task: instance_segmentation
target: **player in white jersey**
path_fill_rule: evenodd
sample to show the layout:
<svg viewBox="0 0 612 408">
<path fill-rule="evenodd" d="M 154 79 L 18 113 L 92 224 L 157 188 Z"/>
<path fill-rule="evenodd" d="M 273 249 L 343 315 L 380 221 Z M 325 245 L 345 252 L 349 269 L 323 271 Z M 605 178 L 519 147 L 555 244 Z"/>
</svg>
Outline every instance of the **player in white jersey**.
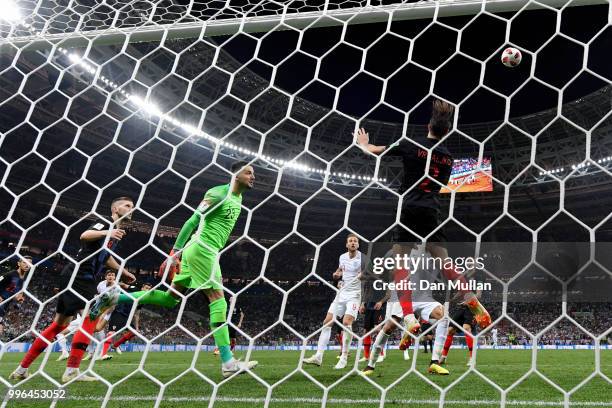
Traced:
<svg viewBox="0 0 612 408">
<path fill-rule="evenodd" d="M 493 348 L 498 346 L 498 330 L 497 328 L 492 328 L 491 330 L 491 334 Z"/>
<path fill-rule="evenodd" d="M 430 289 L 424 290 L 412 290 L 412 304 L 414 313 L 420 315 L 420 319 L 433 325 L 438 322 L 435 331 L 435 338 L 431 361 L 428 370 L 430 374 L 448 375 L 449 371 L 438 364 L 444 344 L 449 323 L 446 317 L 443 305 L 434 300 Z M 380 352 L 385 346 L 389 338 L 404 316 L 397 293 L 392 293 L 387 308 L 387 315 L 388 319 L 382 329 L 377 335 L 368 365 L 362 372 L 365 376 L 373 375 Z M 415 287 L 420 288 L 419 281 L 436 282 L 438 271 L 420 267 L 410 273 L 410 281 L 415 283 Z M 420 245 L 409 254 L 411 258 L 420 257 L 425 245 Z"/>
<path fill-rule="evenodd" d="M 105 341 L 105 329 L 111 316 L 113 308 L 110 308 L 104 312 L 104 314 L 101 319 L 99 319 L 93 336 L 99 344 L 103 344 Z M 105 275 L 105 280 L 101 281 L 97 286 L 97 291 L 99 295 L 113 288 L 116 284 L 116 275 L 114 270 L 108 270 Z M 96 342 L 90 342 L 87 349 L 88 354 L 82 359 L 85 361 L 93 357 L 96 353 Z M 98 360 L 108 360 L 113 359 L 111 355 L 106 354 L 104 355 L 99 355 L 95 358 Z"/>
<path fill-rule="evenodd" d="M 67 349 L 67 337 L 74 333 L 82 323 L 82 311 L 77 314 L 75 318 L 71 320 L 70 324 L 60 333 L 56 336 L 57 342 L 60 348 L 61 355 L 58 357 L 57 361 L 61 361 L 69 359 L 69 353 Z"/>
<path fill-rule="evenodd" d="M 61 333 L 57 335 L 57 341 L 60 348 L 61 354 L 56 361 L 60 361 L 68 359 L 69 355 L 67 348 L 67 337 L 74 333 L 80 327 L 82 320 L 80 312 Z M 114 272 L 108 270 L 105 276 L 105 280 L 100 282 L 97 286 L 97 290 L 98 294 L 103 293 L 114 285 L 116 276 Z M 93 356 L 95 349 L 94 343 L 90 342 L 87 348 L 87 354 L 83 359 L 83 361 L 89 360 Z M 108 313 L 100 321 L 96 329 L 102 330 L 110 317 L 110 313 Z M 98 341 L 103 340 L 104 333 L 96 331 L 93 335 Z M 99 333 L 103 336 L 101 338 Z"/>
<path fill-rule="evenodd" d="M 348 359 L 348 354 L 352 338 L 352 324 L 358 315 L 361 301 L 361 288 L 360 275 L 366 265 L 366 256 L 359 251 L 359 240 L 357 236 L 349 233 L 346 243 L 347 252 L 340 256 L 338 269 L 333 273 L 334 279 L 342 279 L 342 284 L 334 300 L 330 306 L 324 321 L 324 326 L 319 336 L 317 351 L 312 357 L 303 360 L 305 364 L 322 365 L 324 351 L 328 344 L 334 319 L 344 316 L 342 322 L 344 326 L 342 341 L 342 354 L 334 369 L 342 369 L 346 367 Z"/>
</svg>

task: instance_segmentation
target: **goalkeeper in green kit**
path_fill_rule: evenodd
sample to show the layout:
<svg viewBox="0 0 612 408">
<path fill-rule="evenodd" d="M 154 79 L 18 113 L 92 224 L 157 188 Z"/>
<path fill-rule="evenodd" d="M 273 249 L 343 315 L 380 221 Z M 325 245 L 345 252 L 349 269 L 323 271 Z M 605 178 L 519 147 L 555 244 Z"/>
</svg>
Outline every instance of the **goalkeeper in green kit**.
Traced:
<svg viewBox="0 0 612 408">
<path fill-rule="evenodd" d="M 118 304 L 133 303 L 136 298 L 139 304 L 153 304 L 171 309 L 181 302 L 182 294 L 189 289 L 202 290 L 209 300 L 210 324 L 216 346 L 219 350 L 222 363 L 222 373 L 225 378 L 257 366 L 257 361 L 241 362 L 234 358 L 230 346 L 229 331 L 226 323 L 227 303 L 224 296 L 220 266 L 217 259 L 218 253 L 225 245 L 241 212 L 242 192 L 252 188 L 255 178 L 253 167 L 244 162 L 234 163 L 230 171 L 236 175 L 232 183 L 211 188 L 205 194 L 204 198 L 192 216 L 185 222 L 178 235 L 172 251 L 160 269 L 162 273 L 167 269 L 171 272 L 180 271 L 172 279 L 172 288 L 166 292 L 158 290 L 136 292 L 125 295 L 117 288 L 107 291 L 95 302 L 90 311 L 90 318 L 94 319 L 105 310 Z"/>
</svg>

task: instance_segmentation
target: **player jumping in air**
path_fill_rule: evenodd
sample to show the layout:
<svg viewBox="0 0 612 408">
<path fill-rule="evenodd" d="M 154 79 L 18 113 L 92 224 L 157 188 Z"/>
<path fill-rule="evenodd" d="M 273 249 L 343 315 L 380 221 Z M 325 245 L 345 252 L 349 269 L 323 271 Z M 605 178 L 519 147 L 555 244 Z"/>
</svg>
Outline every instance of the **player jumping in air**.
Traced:
<svg viewBox="0 0 612 408">
<path fill-rule="evenodd" d="M 303 360 L 305 364 L 310 364 L 320 366 L 322 363 L 324 351 L 330 339 L 333 322 L 336 318 L 344 316 L 342 322 L 345 328 L 342 337 L 342 354 L 334 369 L 344 369 L 348 361 L 348 355 L 352 338 L 352 323 L 357 317 L 361 301 L 361 286 L 359 275 L 365 268 L 367 262 L 366 256 L 359 251 L 359 240 L 357 236 L 349 233 L 346 243 L 347 252 L 340 256 L 338 269 L 333 273 L 334 279 L 342 279 L 343 283 L 329 309 L 323 322 L 324 326 L 319 336 L 317 351 L 314 355 Z"/>
<path fill-rule="evenodd" d="M 97 317 L 106 309 L 118 304 L 133 303 L 136 298 L 139 304 L 153 304 L 171 309 L 180 303 L 184 293 L 189 289 L 202 290 L 209 300 L 210 323 L 216 345 L 219 349 L 222 363 L 222 375 L 227 378 L 235 373 L 241 373 L 256 366 L 257 361 L 241 362 L 234 358 L 230 346 L 229 330 L 226 323 L 227 311 L 227 302 L 224 296 L 220 266 L 217 258 L 219 252 L 225 245 L 241 212 L 242 193 L 253 187 L 255 177 L 253 167 L 244 162 L 234 163 L 231 170 L 235 177 L 231 183 L 214 187 L 207 191 L 202 201 L 192 216 L 185 222 L 178 235 L 169 257 L 172 264 L 180 262 L 180 272 L 173 277 L 172 286 L 167 292 L 156 290 L 135 292 L 130 294 L 122 294 L 116 289 L 106 292 L 91 309 L 90 317 Z M 162 265 L 163 269 L 173 270 L 174 265 Z"/>
<path fill-rule="evenodd" d="M 435 331 L 435 341 L 432 351 L 432 359 L 428 371 L 433 374 L 446 375 L 450 373 L 438 364 L 442 350 L 448 326 L 448 321 L 445 317 L 443 305 L 438 302 L 433 298 L 431 290 L 418 290 L 413 292 L 412 297 L 412 304 L 414 312 L 418 314 L 421 320 L 433 325 L 438 322 Z M 372 375 L 374 371 L 377 362 L 378 356 L 386 344 L 393 331 L 397 328 L 404 314 L 402 306 L 398 300 L 402 295 L 392 290 L 390 301 L 388 305 L 388 319 L 382 329 L 378 334 L 374 342 L 374 348 L 371 353 L 368 365 L 362 372 L 365 375 Z M 420 268 L 414 271 L 411 271 L 410 280 L 415 283 L 422 281 L 434 282 L 437 278 L 437 271 L 430 269 Z M 417 257 L 422 248 L 412 249 L 410 255 L 412 257 Z M 399 274 L 396 269 L 395 274 Z M 393 279 L 397 282 L 397 277 Z M 428 332 L 423 337 L 427 337 Z"/>
<path fill-rule="evenodd" d="M 130 218 L 134 206 L 132 198 L 120 197 L 113 200 L 111 204 L 111 221 L 94 221 L 80 237 L 80 247 L 75 259 L 80 263 L 72 284 L 69 284 L 73 274 L 74 267 L 71 263 L 66 266 L 61 273 L 62 287 L 71 289 L 79 294 L 79 296 L 69 290 L 64 291 L 58 298 L 54 320 L 49 326 L 42 331 L 22 360 L 17 369 L 10 374 L 9 379 L 22 380 L 29 376 L 28 369 L 32 363 L 47 347 L 55 339 L 56 335 L 64 331 L 77 313 L 86 307 L 86 302 L 82 299 L 93 299 L 97 293 L 96 286 L 107 267 L 118 271 L 121 267 L 106 249 L 115 251 L 119 242 L 126 235 L 125 230 L 121 229 L 123 221 Z M 85 317 L 79 330 L 74 335 L 66 369 L 62 377 L 63 383 L 75 379 L 79 381 L 96 381 L 97 378 L 80 374 L 79 367 L 97 323 L 96 319 Z M 124 269 L 122 275 L 133 281 L 135 277 Z M 108 235 L 109 241 L 105 242 Z"/>
<path fill-rule="evenodd" d="M 440 202 L 438 196 L 440 188 L 447 185 L 452 169 L 453 159 L 449 151 L 438 142 L 451 130 L 454 108 L 449 103 L 435 99 L 431 118 L 429 123 L 427 136 L 415 140 L 420 146 L 404 138 L 389 146 L 377 146 L 369 143 L 369 134 L 362 128 L 356 132 L 356 140 L 363 149 L 377 155 L 383 153 L 403 158 L 404 177 L 400 192 L 404 193 L 400 220 L 402 224 L 408 226 L 421 237 L 429 236 L 425 249 L 433 258 L 448 259 L 448 252 L 444 244 L 446 237 L 440 225 Z M 486 328 L 491 322 L 490 315 L 472 292 L 465 292 L 465 304 L 473 313 L 478 324 Z M 415 319 L 410 294 L 399 297 L 407 332 L 413 332 L 418 326 Z M 466 280 L 463 276 L 445 262 L 442 273 L 447 280 Z M 400 227 L 399 242 L 413 242 L 413 237 L 409 232 Z M 406 332 L 400 345 L 403 350 L 409 345 L 410 337 Z M 432 365 L 439 367 L 438 362 L 432 357 Z M 429 164 L 429 172 L 425 172 Z M 446 329 L 442 335 L 446 336 Z"/>
<path fill-rule="evenodd" d="M 32 263 L 32 258 L 29 256 L 23 256 L 17 263 L 17 270 L 11 271 L 0 277 L 0 337 L 2 334 L 4 329 L 3 322 L 4 317 L 9 307 L 13 300 L 17 300 L 18 302 L 22 302 L 24 298 L 21 292 L 25 278 L 29 271 Z"/>
</svg>

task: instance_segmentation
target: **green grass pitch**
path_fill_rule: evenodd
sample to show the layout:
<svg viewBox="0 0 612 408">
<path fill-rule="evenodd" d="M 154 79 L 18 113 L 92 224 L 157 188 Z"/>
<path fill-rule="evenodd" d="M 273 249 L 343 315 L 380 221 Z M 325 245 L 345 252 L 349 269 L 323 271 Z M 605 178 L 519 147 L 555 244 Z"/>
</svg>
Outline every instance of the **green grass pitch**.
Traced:
<svg viewBox="0 0 612 408">
<path fill-rule="evenodd" d="M 466 350 L 452 350 L 448 367 L 452 375 L 443 377 L 427 375 L 426 370 L 430 355 L 419 351 L 415 369 L 424 376 L 412 373 L 397 381 L 412 365 L 414 361 L 404 361 L 400 351 L 389 351 L 385 362 L 377 367 L 376 375 L 370 379 L 387 390 L 384 396 L 386 407 L 439 407 L 442 396 L 440 391 L 425 380 L 423 376 L 442 389 L 454 384 L 445 394 L 443 406 L 456 408 L 467 407 L 491 408 L 500 406 L 501 394 L 474 371 L 465 375 L 466 371 Z M 125 353 L 118 355 L 113 353 L 114 359 L 95 363 L 93 370 L 115 385 L 111 392 L 104 383 L 74 383 L 67 387 L 67 399 L 58 401 L 55 407 L 76 408 L 99 407 L 109 391 L 110 399 L 106 407 L 119 408 L 153 407 L 160 394 L 160 387 L 142 373 L 137 371 L 143 353 Z M 166 385 L 160 407 L 208 407 L 213 393 L 213 386 L 193 371 L 189 371 L 191 365 L 214 382 L 222 381 L 218 358 L 207 352 L 201 352 L 196 356 L 191 352 L 153 352 L 143 362 L 143 369 Z M 563 406 L 563 394 L 536 373 L 526 374 L 532 366 L 533 356 L 531 350 L 479 350 L 475 368 L 483 375 L 503 388 L 507 388 L 521 378 L 525 379 L 507 394 L 506 405 L 528 407 L 549 406 Z M 270 391 L 271 400 L 270 407 L 311 408 L 320 407 L 325 391 L 296 369 L 300 354 L 293 351 L 253 351 L 251 358 L 260 361 L 255 371 L 262 380 L 270 384 L 276 384 Z M 305 372 L 324 386 L 331 387 L 326 395 L 328 407 L 380 407 L 381 391 L 369 381 L 349 370 L 334 371 L 337 352 L 326 352 L 322 367 L 305 366 Z M 540 373 L 566 391 L 573 389 L 595 371 L 595 352 L 587 350 L 538 350 L 536 364 Z M 260 381 L 248 374 L 232 378 L 221 385 L 216 391 L 214 407 L 232 408 L 243 407 L 264 407 L 268 389 Z M 597 374 L 580 387 L 569 399 L 570 405 L 580 407 L 612 407 L 612 383 Z M 0 374 L 6 379 L 23 355 L 15 353 L 6 353 L 0 361 Z M 56 362 L 57 354 L 52 353 L 46 365 L 46 373 L 58 381 L 65 366 L 65 362 Z M 53 389 L 53 384 L 39 375 L 27 381 L 20 389 Z M 34 408 L 51 406 L 51 401 L 21 401 L 13 399 L 7 402 L 7 407 Z M 612 350 L 601 350 L 601 373 L 612 378 Z M 41 359 L 31 367 L 37 371 Z M 6 394 L 7 388 L 2 386 L 1 394 Z M 237 352 L 239 358 L 245 352 Z M 351 356 L 354 363 L 354 351 Z"/>
</svg>

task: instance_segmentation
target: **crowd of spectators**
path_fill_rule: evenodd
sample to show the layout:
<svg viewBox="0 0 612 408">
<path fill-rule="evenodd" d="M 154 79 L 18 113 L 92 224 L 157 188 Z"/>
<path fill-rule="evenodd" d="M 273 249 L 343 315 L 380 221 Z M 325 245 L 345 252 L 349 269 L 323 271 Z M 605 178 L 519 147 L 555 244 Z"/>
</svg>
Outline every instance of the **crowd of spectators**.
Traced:
<svg viewBox="0 0 612 408">
<path fill-rule="evenodd" d="M 332 288 L 331 276 L 337 265 L 337 257 L 343 246 L 331 247 L 320 253 L 318 262 L 314 267 L 314 248 L 304 242 L 286 241 L 273 248 L 269 255 L 266 267 L 262 268 L 265 252 L 248 240 L 243 240 L 224 253 L 220 260 L 229 298 L 231 293 L 241 292 L 235 303 L 246 315 L 240 331 L 253 338 L 256 345 L 301 344 L 301 337 L 311 336 L 309 342 L 316 343 L 317 336 L 312 334 L 319 329 L 335 293 Z M 532 344 L 532 334 L 539 344 L 594 344 L 592 335 L 599 336 L 612 326 L 610 303 L 575 303 L 567 305 L 568 317 L 558 320 L 562 310 L 561 303 L 509 303 L 507 307 L 508 318 L 498 321 L 498 344 Z M 70 259 L 57 252 L 46 251 L 36 247 L 48 237 L 37 235 L 29 247 L 36 263 L 28 282 L 26 298 L 22 303 L 14 302 L 9 306 L 0 340 L 30 341 L 32 328 L 41 329 L 50 323 L 55 309 L 56 296 L 59 290 L 59 273 Z M 189 297 L 184 313 L 178 319 L 176 310 L 168 310 L 153 306 L 146 306 L 141 315 L 140 334 L 161 343 L 193 343 L 209 334 L 207 301 L 202 294 L 196 293 Z M 156 276 L 157 269 L 174 240 L 173 234 L 153 235 L 148 231 L 134 229 L 128 231 L 129 239 L 123 240 L 119 255 L 127 259 L 127 266 L 137 277 L 139 282 L 160 283 Z M 0 265 L 0 275 L 14 268 L 16 258 L 9 257 L 13 252 L 11 235 L 6 234 L 0 238 L 0 257 L 7 260 Z M 495 319 L 501 314 L 501 304 L 485 299 L 485 303 Z M 248 344 L 247 338 L 239 335 L 239 342 Z M 148 242 L 153 242 L 157 248 L 146 247 Z M 213 339 L 207 338 L 204 343 L 211 343 Z M 70 248 L 65 254 L 73 255 Z M 485 334 L 485 341 L 491 337 Z M 362 327 L 358 322 L 354 327 Z"/>
<path fill-rule="evenodd" d="M 244 311 L 245 319 L 240 329 L 245 336 L 239 334 L 239 343 L 248 344 L 248 336 L 253 338 L 256 345 L 295 345 L 303 343 L 300 337 L 310 337 L 308 342 L 315 343 L 318 336 L 311 334 L 319 329 L 328 307 L 334 296 L 333 290 L 319 280 L 309 279 L 300 283 L 296 281 L 274 281 L 238 279 L 225 279 L 228 290 L 228 300 L 231 293 L 241 292 L 236 298 L 235 307 Z M 611 327 L 610 305 L 606 303 L 576 304 L 568 305 L 568 317 L 560 318 L 562 304 L 548 303 L 508 304 L 507 313 L 509 319 L 503 319 L 497 323 L 499 345 L 532 345 L 532 336 L 536 336 L 537 343 L 543 345 L 566 345 L 593 344 L 594 340 L 590 335 L 599 336 Z M 31 341 L 31 328 L 41 329 L 51 322 L 54 314 L 57 290 L 57 277 L 63 261 L 59 258 L 57 265 L 36 268 L 27 287 L 28 294 L 23 302 L 12 302 L 5 318 L 4 333 L 0 336 L 1 341 Z M 208 326 L 208 306 L 204 296 L 198 292 L 189 297 L 184 313 L 179 318 L 176 310 L 168 310 L 154 306 L 144 306 L 140 320 L 140 334 L 157 343 L 195 344 L 198 339 L 205 337 L 210 333 Z M 491 307 L 493 318 L 500 316 L 495 307 Z M 483 341 L 491 343 L 490 334 L 486 334 Z M 203 344 L 213 344 L 210 335 Z M 281 307 L 286 296 L 285 309 Z M 359 321 L 354 327 L 361 327 Z M 277 287 L 287 292 L 283 294 Z"/>
</svg>

